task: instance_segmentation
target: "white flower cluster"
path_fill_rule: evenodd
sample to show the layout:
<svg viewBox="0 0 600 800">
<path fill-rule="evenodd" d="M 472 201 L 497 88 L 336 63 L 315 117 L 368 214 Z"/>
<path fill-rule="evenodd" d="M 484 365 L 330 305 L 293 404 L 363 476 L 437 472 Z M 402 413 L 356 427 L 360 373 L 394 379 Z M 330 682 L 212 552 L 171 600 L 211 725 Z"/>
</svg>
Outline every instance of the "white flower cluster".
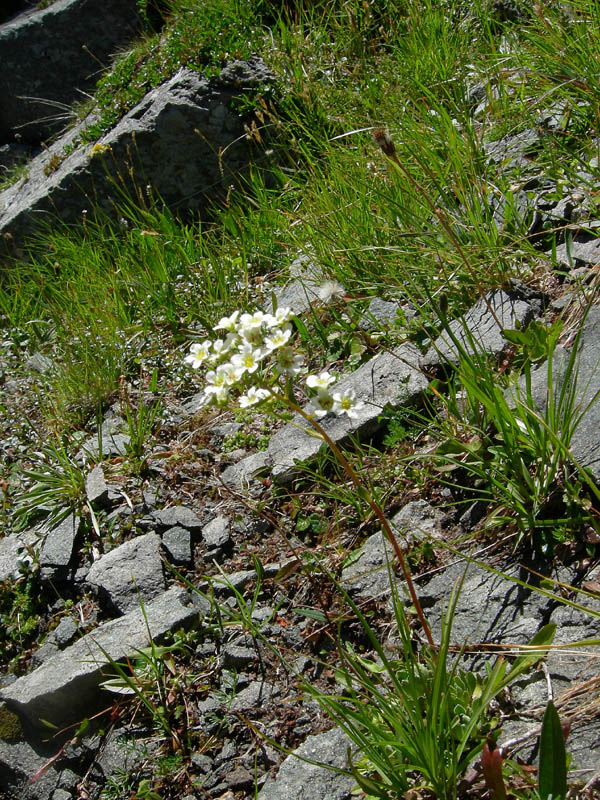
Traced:
<svg viewBox="0 0 600 800">
<path fill-rule="evenodd" d="M 231 316 L 222 318 L 214 329 L 224 331 L 224 337 L 192 344 L 186 360 L 195 370 L 207 365 L 204 399 L 206 404 L 225 405 L 231 398 L 232 392 L 246 389 L 237 399 L 241 408 L 249 407 L 268 400 L 278 399 L 285 400 L 285 394 L 280 391 L 279 382 L 281 378 L 290 380 L 303 370 L 304 358 L 296 353 L 291 343 L 293 328 L 290 321 L 294 317 L 289 308 L 278 308 L 273 315 L 258 310 L 251 314 L 235 311 Z M 356 401 L 353 391 L 330 393 L 330 387 L 337 379 L 327 371 L 317 375 L 308 375 L 305 385 L 314 393 L 308 410 L 312 416 L 321 417 L 331 411 L 337 415 L 344 413 L 353 418 L 364 404 Z"/>
</svg>

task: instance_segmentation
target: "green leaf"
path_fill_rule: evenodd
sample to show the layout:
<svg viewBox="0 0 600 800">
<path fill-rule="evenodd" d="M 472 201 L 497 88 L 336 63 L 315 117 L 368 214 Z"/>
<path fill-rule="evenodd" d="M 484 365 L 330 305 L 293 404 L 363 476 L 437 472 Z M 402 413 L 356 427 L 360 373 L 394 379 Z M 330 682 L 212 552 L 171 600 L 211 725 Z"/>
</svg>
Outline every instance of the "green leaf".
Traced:
<svg viewBox="0 0 600 800">
<path fill-rule="evenodd" d="M 554 704 L 549 700 L 544 715 L 540 740 L 539 779 L 539 793 L 542 800 L 551 797 L 555 800 L 565 800 L 567 789 L 567 759 L 563 733 L 559 717 Z"/>
<path fill-rule="evenodd" d="M 317 609 L 307 608 L 295 608 L 294 611 L 296 614 L 317 620 L 321 622 L 327 622 L 327 618 L 323 611 Z"/>
<path fill-rule="evenodd" d="M 519 656 L 515 661 L 507 677 L 509 680 L 513 680 L 517 675 L 525 671 L 545 657 L 546 653 L 544 651 L 552 642 L 554 638 L 556 630 L 556 623 L 549 623 L 541 628 L 532 638 L 528 644 L 528 647 L 538 647 L 541 649 L 531 652 L 525 651 L 523 655 Z"/>
</svg>

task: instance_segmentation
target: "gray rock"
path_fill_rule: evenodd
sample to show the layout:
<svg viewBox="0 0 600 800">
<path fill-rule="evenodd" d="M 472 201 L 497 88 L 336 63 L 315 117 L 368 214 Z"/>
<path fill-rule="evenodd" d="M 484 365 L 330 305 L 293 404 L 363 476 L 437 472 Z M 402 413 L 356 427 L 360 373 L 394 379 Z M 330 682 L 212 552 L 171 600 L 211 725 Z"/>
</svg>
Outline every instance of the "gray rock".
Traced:
<svg viewBox="0 0 600 800">
<path fill-rule="evenodd" d="M 223 668 L 233 670 L 239 670 L 245 668 L 257 658 L 258 654 L 256 649 L 231 643 L 229 643 L 223 648 L 222 655 Z"/>
<path fill-rule="evenodd" d="M 585 267 L 594 266 L 600 263 L 600 240 L 597 235 L 597 231 L 588 233 L 584 230 L 580 230 L 571 235 L 567 234 L 565 242 L 557 246 L 554 251 L 548 251 L 547 255 L 554 259 L 554 253 L 559 268 L 569 270 Z"/>
<path fill-rule="evenodd" d="M 351 436 L 369 436 L 379 428 L 381 412 L 385 406 L 398 407 L 416 404 L 427 385 L 427 380 L 418 368 L 419 352 L 412 344 L 404 344 L 392 352 L 382 352 L 334 385 L 336 390 L 343 391 L 350 389 L 355 391 L 357 400 L 365 402 L 354 420 L 344 415 L 337 417 L 330 414 L 320 420 L 321 426 L 336 443 L 342 443 Z M 263 468 L 270 463 L 272 478 L 282 484 L 289 482 L 298 474 L 297 462 L 308 461 L 317 454 L 324 442 L 302 429 L 310 429 L 310 425 L 297 414 L 295 419 L 274 434 L 263 456 Z M 246 479 L 245 464 L 241 461 L 235 470 L 225 470 L 222 476 L 225 482 L 231 486 Z M 255 467 L 256 461 L 250 463 Z"/>
<path fill-rule="evenodd" d="M 225 193 L 248 166 L 252 147 L 245 135 L 245 119 L 232 108 L 233 101 L 244 91 L 221 86 L 218 78 L 208 80 L 190 69 L 182 69 L 165 83 L 154 89 L 107 134 L 95 146 L 78 146 L 67 156 L 64 148 L 73 141 L 78 131 L 70 132 L 29 164 L 27 178 L 0 193 L 0 230 L 10 233 L 17 242 L 31 232 L 50 214 L 59 214 L 64 223 L 79 223 L 85 210 L 95 209 L 115 216 L 123 192 L 136 196 L 135 192 L 150 182 L 154 193 L 173 209 L 198 210 L 221 193 Z M 255 68 L 262 62 L 252 61 Z"/>
<path fill-rule="evenodd" d="M 342 580 L 347 587 L 362 597 L 387 597 L 390 593 L 388 562 L 394 572 L 395 559 L 392 547 L 382 532 L 378 532 L 369 537 L 360 549 L 360 555 L 342 570 Z M 404 552 L 414 544 L 430 537 L 438 537 L 440 533 L 440 524 L 443 514 L 423 500 L 410 502 L 389 521 L 399 544 Z"/>
<path fill-rule="evenodd" d="M 171 562 L 176 565 L 187 565 L 191 563 L 192 559 L 191 536 L 190 531 L 178 526 L 176 526 L 166 531 L 162 536 L 162 543 Z"/>
<path fill-rule="evenodd" d="M 313 303 L 319 300 L 319 287 L 324 279 L 322 271 L 314 262 L 313 258 L 305 253 L 295 259 L 289 266 L 290 280 L 282 287 L 275 291 L 276 306 L 282 308 L 290 308 L 293 313 L 297 315 L 310 308 Z M 272 313 L 274 304 L 270 301 L 265 310 Z"/>
<path fill-rule="evenodd" d="M 221 474 L 222 479 L 227 486 L 234 488 L 241 488 L 245 490 L 251 482 L 258 478 L 269 475 L 271 462 L 267 451 L 260 451 L 244 458 L 240 461 L 225 468 Z"/>
<path fill-rule="evenodd" d="M 98 76 L 98 63 L 108 64 L 119 47 L 132 40 L 141 30 L 141 21 L 135 0 L 103 0 L 101 7 L 83 0 L 56 0 L 46 8 L 21 15 L 0 28 L 0 62 L 3 66 L 0 82 L 0 137 L 6 140 L 11 139 L 17 130 L 25 140 L 38 142 L 61 129 L 65 123 L 65 106 L 69 106 L 82 98 L 83 93 L 92 91 Z"/>
<path fill-rule="evenodd" d="M 49 373 L 54 366 L 54 362 L 49 358 L 40 353 L 35 353 L 25 362 L 25 368 L 31 370 L 36 371 L 43 375 Z"/>
<path fill-rule="evenodd" d="M 165 588 L 160 547 L 161 541 L 156 533 L 148 533 L 126 542 L 103 556 L 93 564 L 87 575 L 86 581 L 100 590 L 102 597 L 106 598 L 110 606 L 120 613 L 125 613 L 140 604 L 140 600 L 145 603 L 161 594 Z"/>
<path fill-rule="evenodd" d="M 69 724 L 90 714 L 90 709 L 101 702 L 99 686 L 107 670 L 107 658 L 118 660 L 135 654 L 135 650 L 148 646 L 151 638 L 158 642 L 168 632 L 189 624 L 198 619 L 199 609 L 186 592 L 176 586 L 144 606 L 149 628 L 139 607 L 123 617 L 103 624 L 63 651 L 53 656 L 31 673 L 19 678 L 10 685 L 0 690 L 0 700 L 4 700 L 8 707 L 37 728 L 43 718 L 59 726 Z"/>
<path fill-rule="evenodd" d="M 388 561 L 393 571 L 394 556 L 392 548 L 382 532 L 377 532 L 368 538 L 361 548 L 357 559 L 352 561 L 348 566 L 343 569 L 341 577 L 344 587 L 353 591 L 362 597 L 386 597 L 390 592 L 390 587 L 388 569 Z"/>
<path fill-rule="evenodd" d="M 464 316 L 449 323 L 450 334 L 444 331 L 430 347 L 423 361 L 423 368 L 430 369 L 448 361 L 457 362 L 459 355 L 453 336 L 464 350 L 470 354 L 477 352 L 495 355 L 500 355 L 508 344 L 501 333 L 504 328 L 512 329 L 519 325 L 524 329 L 534 319 L 537 310 L 532 304 L 501 290 L 495 290 L 479 300 Z"/>
<path fill-rule="evenodd" d="M 574 368 L 570 385 L 573 393 L 573 412 L 575 419 L 581 418 L 571 438 L 570 451 L 577 462 L 582 466 L 589 468 L 594 478 L 600 482 L 600 307 L 596 306 L 589 311 L 581 333 L 580 347 L 574 362 Z M 531 373 L 531 387 L 533 404 L 543 413 L 546 407 L 548 387 L 548 370 L 545 363 Z M 555 399 L 559 397 L 568 372 L 570 355 L 563 347 L 557 347 L 554 354 L 552 383 Z M 521 380 L 520 396 L 524 400 L 524 384 Z"/>
<path fill-rule="evenodd" d="M 392 301 L 386 301 L 380 298 L 374 298 L 370 303 L 367 313 L 363 315 L 359 324 L 362 329 L 368 331 L 386 329 L 390 329 L 395 326 L 398 315 L 402 310 L 401 306 L 398 302 Z"/>
<path fill-rule="evenodd" d="M 31 531 L 0 538 L 0 582 L 10 579 L 16 579 L 20 574 L 20 564 L 26 567 L 32 563 L 33 559 L 30 554 L 29 550 L 33 548 L 39 538 Z"/>
<path fill-rule="evenodd" d="M 227 516 L 218 516 L 209 522 L 202 530 L 202 537 L 207 549 L 209 557 L 219 557 L 223 552 L 231 543 L 231 537 L 230 522 Z"/>
<path fill-rule="evenodd" d="M 258 795 L 258 800 L 352 800 L 352 790 L 356 784 L 354 778 L 339 774 L 300 759 L 304 758 L 342 768 L 346 767 L 346 754 L 351 742 L 345 733 L 337 727 L 327 732 L 308 737 L 303 744 L 283 762 L 276 777 L 268 779 Z"/>
<path fill-rule="evenodd" d="M 498 164 L 502 163 L 504 167 L 527 167 L 531 165 L 532 158 L 539 150 L 541 146 L 541 138 L 539 133 L 534 127 L 515 134 L 511 134 L 499 140 L 484 144 L 484 150 L 490 162 Z"/>
<path fill-rule="evenodd" d="M 105 480 L 103 469 L 100 465 L 96 465 L 87 475 L 85 485 L 87 498 L 90 503 L 99 507 L 103 507 L 107 505 L 109 494 L 109 490 Z"/>
<path fill-rule="evenodd" d="M 185 506 L 172 506 L 153 512 L 149 517 L 159 530 L 164 530 L 178 526 L 186 529 L 193 533 L 201 532 L 203 524 L 199 517 L 189 508 Z"/>
<path fill-rule="evenodd" d="M 261 706 L 268 704 L 281 695 L 281 687 L 262 680 L 256 680 L 251 682 L 249 686 L 238 692 L 230 706 L 230 711 L 243 711 L 260 705 Z"/>
<path fill-rule="evenodd" d="M 40 770 L 48 759 L 55 755 L 57 748 L 53 742 L 51 746 L 36 744 L 35 748 L 24 741 L 8 741 L 0 737 L 0 792 L 5 791 L 7 800 L 48 800 L 57 786 L 59 776 L 55 770 L 51 768 L 34 783 L 30 782 L 31 778 Z"/>
<path fill-rule="evenodd" d="M 43 580 L 60 580 L 66 578 L 72 557 L 80 520 L 77 516 L 70 514 L 63 521 L 49 529 L 45 527 L 40 532 L 43 538 L 39 554 L 39 563 L 41 570 L 41 576 Z"/>
</svg>

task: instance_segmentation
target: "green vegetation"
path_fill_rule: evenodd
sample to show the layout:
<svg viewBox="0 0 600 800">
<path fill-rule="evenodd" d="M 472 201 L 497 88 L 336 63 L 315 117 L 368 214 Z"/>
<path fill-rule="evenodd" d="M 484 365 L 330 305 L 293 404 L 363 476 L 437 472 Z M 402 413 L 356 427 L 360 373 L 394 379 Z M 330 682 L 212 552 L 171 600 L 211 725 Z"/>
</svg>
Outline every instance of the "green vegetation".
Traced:
<svg viewBox="0 0 600 800">
<path fill-rule="evenodd" d="M 556 245 L 571 235 L 564 215 L 535 220 L 535 198 L 570 202 L 586 220 L 598 216 L 600 9 L 594 0 L 503 4 L 454 0 L 358 0 L 273 4 L 258 0 L 176 0 L 162 33 L 149 33 L 100 80 L 94 102 L 101 120 L 85 134 L 94 141 L 155 86 L 185 65 L 214 76 L 226 61 L 259 53 L 280 79 L 268 94 L 243 101 L 274 153 L 271 173 L 253 169 L 245 186 L 200 220 L 180 219 L 153 197 L 122 198 L 119 224 L 91 211 L 79 229 L 53 224 L 28 245 L 27 258 L 6 260 L 0 282 L 0 320 L 16 361 L 41 351 L 54 365 L 35 381 L 35 418 L 21 450 L 0 464 L 7 532 L 44 520 L 54 524 L 73 512 L 89 521 L 97 543 L 112 536 L 86 500 L 85 479 L 90 465 L 102 462 L 129 492 L 151 474 L 197 498 L 203 488 L 200 456 L 213 409 L 202 409 L 184 432 L 168 411 L 199 388 L 184 359 L 191 343 L 211 339 L 220 318 L 268 305 L 274 290 L 289 281 L 289 265 L 302 254 L 314 267 L 324 295 L 293 327 L 310 371 L 354 369 L 380 350 L 410 340 L 423 352 L 441 332 L 453 339 L 460 356 L 434 376 L 423 408 L 383 413 L 386 428 L 380 438 L 321 453 L 289 489 L 275 487 L 254 506 L 276 526 L 290 525 L 298 567 L 321 606 L 307 611 L 328 629 L 328 650 L 319 651 L 320 667 L 336 676 L 335 690 L 302 684 L 364 752 L 349 769 L 365 799 L 407 796 L 413 790 L 425 798 L 461 798 L 461 780 L 481 751 L 489 797 L 567 797 L 558 724 L 549 704 L 541 736 L 540 792 L 494 751 L 497 726 L 489 705 L 514 679 L 541 659 L 553 636 L 549 628 L 512 662 L 490 659 L 482 677 L 465 670 L 451 637 L 454 594 L 437 645 L 415 592 L 408 612 L 395 592 L 393 620 L 401 652 L 391 658 L 381 643 L 382 630 L 339 584 L 338 565 L 407 498 L 424 497 L 451 510 L 482 500 L 483 521 L 463 539 L 508 541 L 506 553 L 552 556 L 597 556 L 599 488 L 569 451 L 574 431 L 586 409 L 578 406 L 578 335 L 568 338 L 597 298 L 597 278 L 576 283 L 569 327 L 552 312 L 527 330 L 504 331 L 513 349 L 501 364 L 460 343 L 449 324 L 489 291 L 521 282 L 552 300 L 574 285 L 556 258 Z M 208 689 L 213 675 L 197 680 L 185 667 L 192 649 L 181 642 L 142 649 L 130 663 L 116 663 L 104 687 L 132 696 L 137 710 L 145 708 L 179 775 L 193 749 L 212 745 L 194 729 L 187 698 Z M 39 633 L 34 574 L 27 573 L 0 585 L 1 635 L 9 660 L 18 661 Z M 233 625 L 267 642 L 253 616 L 263 573 L 255 555 L 257 577 L 251 599 L 235 588 L 233 606 L 214 599 L 221 578 L 213 578 L 210 599 L 218 626 Z M 121 415 L 129 441 L 125 455 L 76 454 L 109 410 Z M 271 420 L 244 410 L 242 431 L 227 437 L 218 456 L 241 447 L 265 449 Z M 169 782 L 156 772 L 151 779 L 113 781 L 104 796 L 160 797 Z M 395 301 L 401 309 L 387 325 L 359 325 L 374 297 Z M 414 591 L 407 565 L 435 558 L 436 543 L 425 542 L 417 554 L 399 555 L 407 585 Z M 544 364 L 548 402 L 541 408 L 531 390 L 532 372 Z M 531 135 L 526 150 L 495 149 L 493 143 L 516 132 Z M 360 628 L 361 650 L 343 639 L 349 619 Z M 560 382 L 553 368 L 562 344 L 568 344 Z M 292 384 L 284 387 L 289 407 L 296 410 Z M 285 653 L 273 656 L 292 671 Z"/>
</svg>

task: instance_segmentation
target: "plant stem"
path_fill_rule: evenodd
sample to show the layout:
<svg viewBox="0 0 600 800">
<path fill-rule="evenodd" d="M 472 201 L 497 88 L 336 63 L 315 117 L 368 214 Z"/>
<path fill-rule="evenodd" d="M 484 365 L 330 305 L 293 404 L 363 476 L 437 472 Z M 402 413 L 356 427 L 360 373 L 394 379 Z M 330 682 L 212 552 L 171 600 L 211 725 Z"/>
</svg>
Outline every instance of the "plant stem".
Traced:
<svg viewBox="0 0 600 800">
<path fill-rule="evenodd" d="M 403 553 L 382 508 L 374 499 L 348 460 L 337 445 L 318 422 L 293 401 L 286 397 L 285 401 L 288 406 L 306 420 L 329 446 L 337 459 L 344 469 L 352 482 L 360 493 L 360 497 L 364 497 L 379 520 L 385 535 L 392 547 L 398 560 L 414 607 L 430 647 L 435 651 L 436 647 L 432 637 L 431 630 L 424 613 L 415 588 L 411 573 Z"/>
</svg>

